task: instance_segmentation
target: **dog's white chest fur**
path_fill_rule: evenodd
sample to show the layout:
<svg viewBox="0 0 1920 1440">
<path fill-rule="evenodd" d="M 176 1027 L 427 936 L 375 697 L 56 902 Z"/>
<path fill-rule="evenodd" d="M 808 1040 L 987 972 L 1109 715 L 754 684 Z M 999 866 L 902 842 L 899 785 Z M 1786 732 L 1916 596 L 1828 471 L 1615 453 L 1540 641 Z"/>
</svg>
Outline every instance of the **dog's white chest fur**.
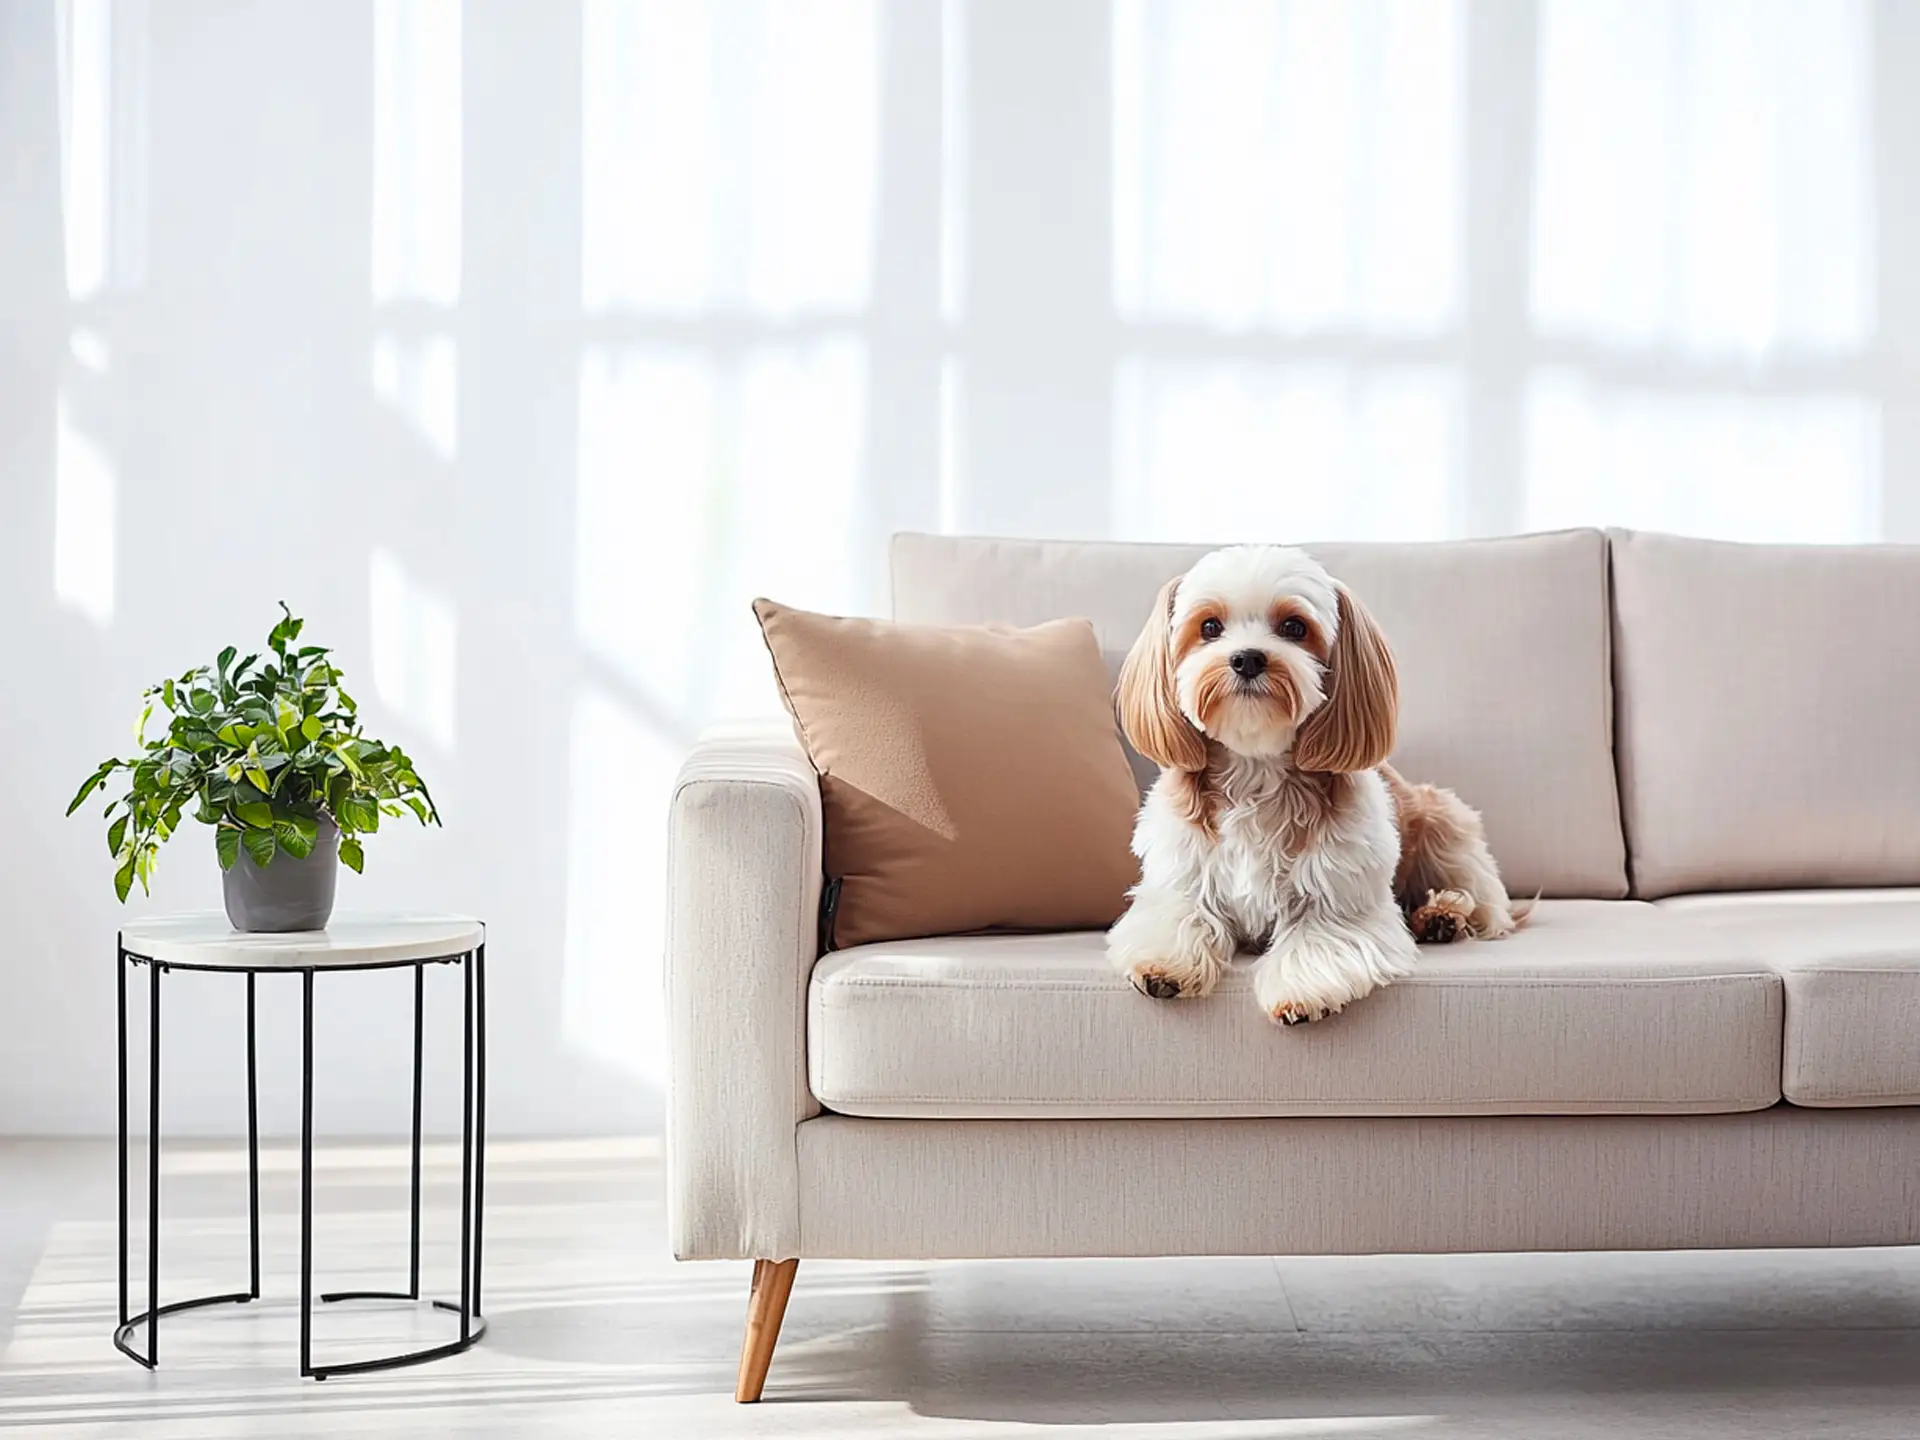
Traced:
<svg viewBox="0 0 1920 1440">
<path fill-rule="evenodd" d="M 1238 949 L 1261 949 L 1306 896 L 1335 891 L 1371 891 L 1391 876 L 1399 850 L 1389 800 L 1377 774 L 1309 778 L 1281 763 L 1231 761 L 1216 772 L 1212 835 L 1182 814 L 1177 780 L 1164 775 L 1147 797 L 1135 834 L 1135 850 L 1142 860 L 1144 885 L 1170 885 L 1192 896 L 1231 930 Z M 1341 793 L 1330 798 L 1326 785 L 1339 786 Z"/>
</svg>

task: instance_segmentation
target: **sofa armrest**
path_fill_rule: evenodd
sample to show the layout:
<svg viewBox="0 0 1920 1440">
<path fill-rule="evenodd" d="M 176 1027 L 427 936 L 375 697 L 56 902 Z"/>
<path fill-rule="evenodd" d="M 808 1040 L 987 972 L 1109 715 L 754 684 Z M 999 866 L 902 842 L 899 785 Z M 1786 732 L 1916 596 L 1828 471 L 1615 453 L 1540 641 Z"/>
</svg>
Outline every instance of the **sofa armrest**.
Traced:
<svg viewBox="0 0 1920 1440">
<path fill-rule="evenodd" d="M 719 727 L 704 734 L 678 776 L 670 813 L 666 966 L 671 1055 L 668 1137 L 669 1228 L 674 1253 L 681 1258 L 786 1258 L 797 1254 L 799 1233 L 796 1125 L 819 1111 L 808 1087 L 804 1024 L 809 973 L 817 956 L 823 825 L 818 778 L 787 721 Z"/>
</svg>

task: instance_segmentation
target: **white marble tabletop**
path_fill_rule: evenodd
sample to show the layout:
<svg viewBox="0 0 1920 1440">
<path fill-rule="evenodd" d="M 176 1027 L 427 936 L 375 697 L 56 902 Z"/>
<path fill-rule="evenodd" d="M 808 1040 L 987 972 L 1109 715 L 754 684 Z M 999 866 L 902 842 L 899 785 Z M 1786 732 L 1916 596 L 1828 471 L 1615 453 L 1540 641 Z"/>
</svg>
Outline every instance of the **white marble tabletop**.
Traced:
<svg viewBox="0 0 1920 1440">
<path fill-rule="evenodd" d="M 474 917 L 440 914 L 337 914 L 324 931 L 252 933 L 235 930 L 222 912 L 202 912 L 129 921 L 120 928 L 120 944 L 128 954 L 169 965 L 204 969 L 287 970 L 363 968 L 464 954 L 485 943 L 485 926 Z"/>
</svg>

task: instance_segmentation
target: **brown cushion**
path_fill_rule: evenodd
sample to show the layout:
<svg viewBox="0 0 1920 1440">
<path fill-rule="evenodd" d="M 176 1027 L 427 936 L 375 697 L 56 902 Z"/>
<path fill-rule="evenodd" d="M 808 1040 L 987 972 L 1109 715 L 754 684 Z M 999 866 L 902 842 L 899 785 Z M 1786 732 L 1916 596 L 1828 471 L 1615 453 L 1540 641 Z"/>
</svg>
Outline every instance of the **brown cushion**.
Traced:
<svg viewBox="0 0 1920 1440">
<path fill-rule="evenodd" d="M 1115 919 L 1138 872 L 1128 844 L 1140 798 L 1114 724 L 1109 677 L 1089 621 L 1063 619 L 1024 630 L 995 626 L 934 627 L 817 615 L 761 599 L 754 602 L 783 698 L 821 782 L 826 874 L 842 881 L 832 939 L 839 945 L 986 929 L 1103 928 Z"/>
</svg>

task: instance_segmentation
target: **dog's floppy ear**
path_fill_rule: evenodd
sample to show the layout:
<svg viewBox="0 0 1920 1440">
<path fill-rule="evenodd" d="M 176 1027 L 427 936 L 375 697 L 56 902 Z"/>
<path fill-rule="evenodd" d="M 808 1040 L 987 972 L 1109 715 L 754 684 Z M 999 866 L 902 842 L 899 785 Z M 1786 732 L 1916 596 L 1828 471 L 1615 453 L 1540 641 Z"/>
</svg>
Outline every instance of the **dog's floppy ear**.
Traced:
<svg viewBox="0 0 1920 1440">
<path fill-rule="evenodd" d="M 1328 694 L 1324 703 L 1301 724 L 1294 740 L 1293 757 L 1296 767 L 1307 772 L 1355 772 L 1374 768 L 1386 760 L 1393 747 L 1397 722 L 1398 689 L 1395 663 L 1387 641 L 1364 606 L 1343 585 L 1338 587 L 1338 627 L 1328 667 Z"/>
<path fill-rule="evenodd" d="M 1122 730 L 1138 752 L 1165 768 L 1197 773 L 1206 767 L 1205 739 L 1179 709 L 1174 660 L 1171 651 L 1171 616 L 1181 576 L 1173 578 L 1161 589 L 1153 610 L 1122 666 L 1116 694 Z"/>
</svg>

